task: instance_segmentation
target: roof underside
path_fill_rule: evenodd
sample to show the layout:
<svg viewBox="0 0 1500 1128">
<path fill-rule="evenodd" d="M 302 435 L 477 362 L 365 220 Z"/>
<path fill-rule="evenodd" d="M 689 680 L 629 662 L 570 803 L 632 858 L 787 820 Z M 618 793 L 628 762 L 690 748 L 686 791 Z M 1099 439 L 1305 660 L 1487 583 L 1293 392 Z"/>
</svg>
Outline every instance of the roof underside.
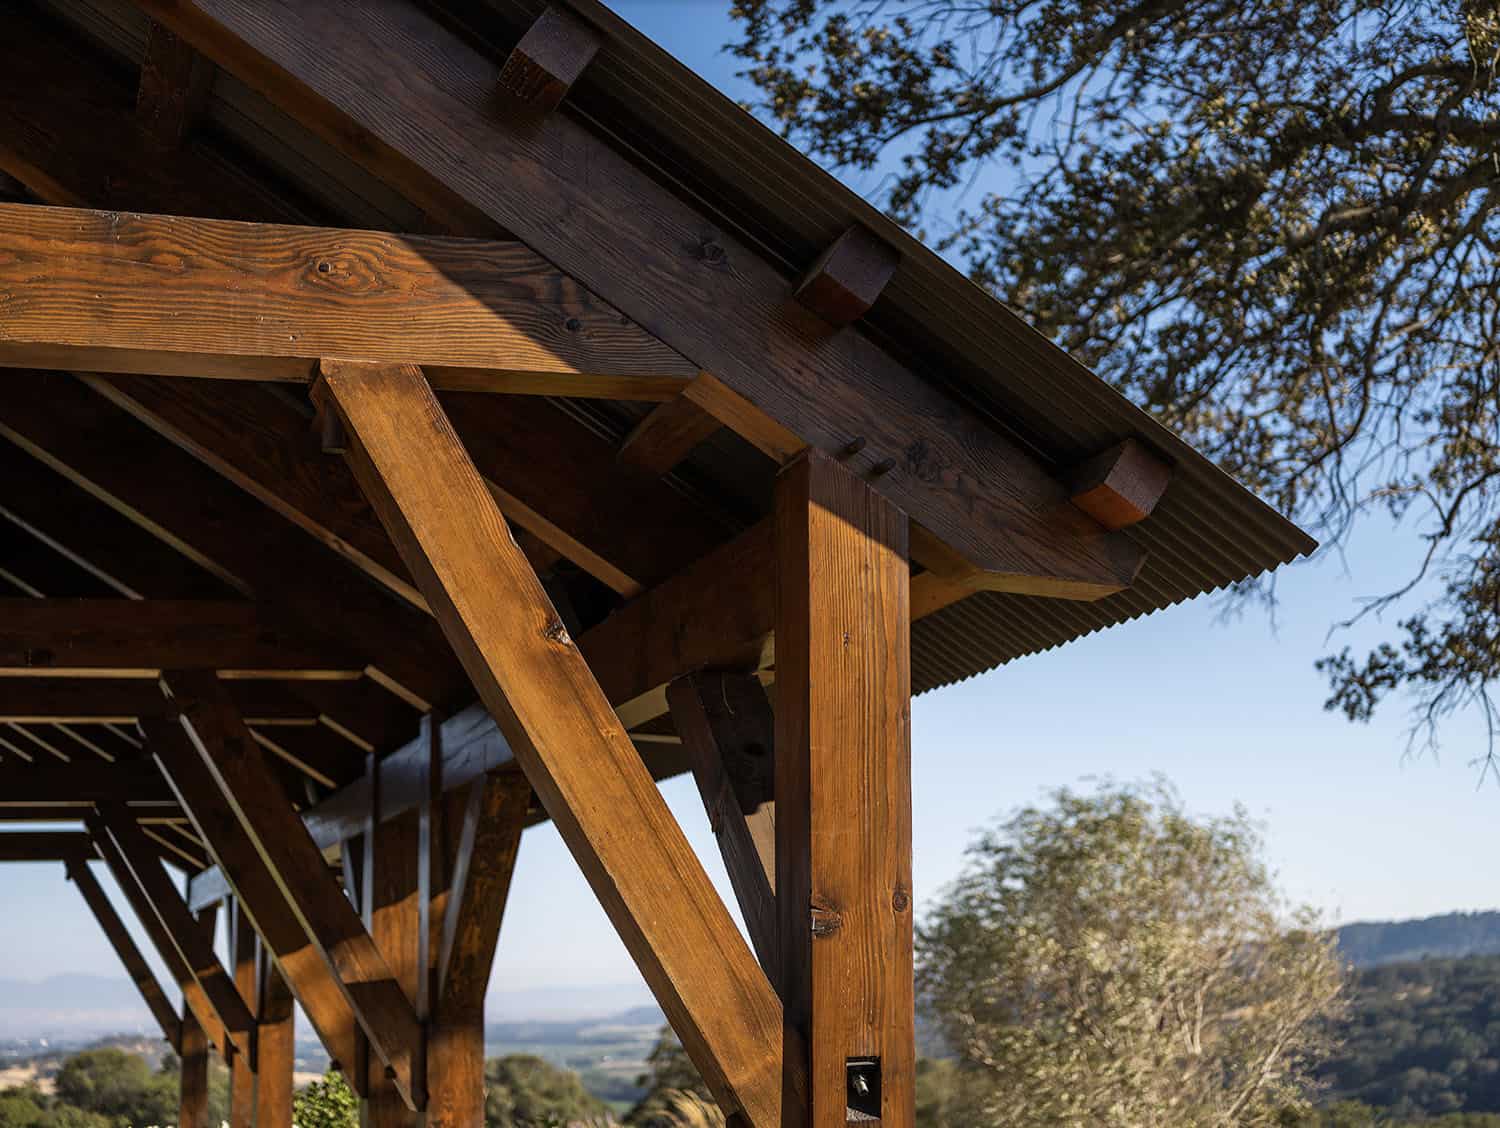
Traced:
<svg viewBox="0 0 1500 1128">
<path fill-rule="evenodd" d="M 608 44 L 569 95 L 568 108 L 655 177 L 794 274 L 856 220 L 900 247 L 903 266 L 861 325 L 887 348 L 977 407 L 1055 473 L 1131 435 L 1144 439 L 1176 462 L 1174 482 L 1152 517 L 1129 533 L 1147 552 L 1147 562 L 1133 588 L 1093 603 L 991 593 L 976 594 L 913 625 L 912 682 L 918 693 L 969 677 L 1008 661 L 1264 572 L 1311 549 L 1309 539 L 865 203 L 595 1 L 573 0 L 573 8 L 605 32 Z M 351 226 L 413 231 L 423 222 L 421 212 L 231 76 L 217 77 L 210 116 L 213 142 L 308 200 L 309 220 Z M 674 484 L 714 507 L 730 526 L 743 525 L 768 512 L 774 467 L 727 430 L 700 448 L 673 476 Z M 135 66 L 143 56 L 149 25 L 125 0 L 47 0 L 87 48 L 102 48 L 123 67 Z M 432 5 L 498 61 L 546 6 L 543 0 L 443 0 Z M 559 406 L 600 434 L 617 440 L 644 411 L 643 405 L 571 400 Z"/>
</svg>

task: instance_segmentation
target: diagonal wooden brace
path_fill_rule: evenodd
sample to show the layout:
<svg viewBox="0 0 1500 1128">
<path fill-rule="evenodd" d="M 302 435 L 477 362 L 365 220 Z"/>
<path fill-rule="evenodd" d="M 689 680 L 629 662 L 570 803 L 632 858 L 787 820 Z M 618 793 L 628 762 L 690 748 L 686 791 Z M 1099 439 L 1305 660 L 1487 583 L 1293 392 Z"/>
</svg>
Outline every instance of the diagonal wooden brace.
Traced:
<svg viewBox="0 0 1500 1128">
<path fill-rule="evenodd" d="M 782 1018 L 780 1002 L 654 785 L 637 752 L 512 536 L 495 502 L 418 367 L 376 366 L 324 360 L 313 396 L 343 419 L 351 441 L 347 458 L 481 696 L 699 1070 L 724 1109 L 755 1128 L 781 1128 Z"/>
</svg>

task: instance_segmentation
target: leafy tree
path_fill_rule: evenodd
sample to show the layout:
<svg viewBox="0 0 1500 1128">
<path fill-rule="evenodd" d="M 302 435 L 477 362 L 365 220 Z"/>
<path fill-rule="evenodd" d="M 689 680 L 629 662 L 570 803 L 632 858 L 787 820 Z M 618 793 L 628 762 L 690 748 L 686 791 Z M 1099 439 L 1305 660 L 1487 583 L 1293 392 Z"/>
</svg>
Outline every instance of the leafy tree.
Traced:
<svg viewBox="0 0 1500 1128">
<path fill-rule="evenodd" d="M 586 1124 L 608 1124 L 608 1107 L 584 1089 L 577 1074 L 555 1067 L 540 1057 L 521 1054 L 488 1060 L 485 1067 L 486 1092 L 485 1111 L 485 1128 L 536 1128 L 540 1126 Z"/>
<path fill-rule="evenodd" d="M 637 1079 L 637 1086 L 647 1091 L 625 1118 L 625 1123 L 633 1128 L 689 1128 L 700 1123 L 715 1128 L 723 1124 L 723 1118 L 706 1085 L 670 1026 L 663 1026 L 647 1060 L 648 1071 Z"/>
<path fill-rule="evenodd" d="M 40 1092 L 33 1087 L 10 1089 L 0 1093 L 0 1128 L 32 1128 L 41 1123 L 45 1114 L 44 1098 Z"/>
<path fill-rule="evenodd" d="M 977 280 L 1244 481 L 1336 543 L 1361 513 L 1382 509 L 1419 527 L 1427 549 L 1418 577 L 1359 612 L 1404 608 L 1398 633 L 1363 657 L 1346 650 L 1321 663 L 1333 690 L 1328 704 L 1362 720 L 1394 689 L 1411 691 L 1428 732 L 1442 716 L 1475 703 L 1500 722 L 1487 690 L 1500 671 L 1500 120 L 1500 13 L 1491 1 L 1319 0 L 1247 7 L 1235 0 L 1176 0 L 1121 4 L 1089 0 L 733 0 L 743 33 L 734 47 L 760 91 L 759 110 L 816 157 L 837 168 L 895 167 L 877 192 L 889 211 L 964 264 Z"/>
<path fill-rule="evenodd" d="M 174 1123 L 179 1109 L 179 1082 L 175 1059 L 168 1059 L 161 1071 L 153 1072 L 143 1057 L 114 1047 L 104 1047 L 83 1051 L 67 1060 L 58 1072 L 55 1087 L 58 1100 L 85 1112 L 94 1113 L 120 1125 L 149 1125 Z"/>
<path fill-rule="evenodd" d="M 294 1095 L 293 1120 L 297 1128 L 358 1128 L 358 1100 L 342 1073 L 330 1069 L 321 1080 L 315 1080 Z"/>
<path fill-rule="evenodd" d="M 1159 782 L 1149 787 L 1103 786 L 1093 795 L 1059 791 L 1049 808 L 1026 808 L 971 847 L 969 869 L 942 897 L 918 932 L 918 992 L 963 1066 L 968 1116 L 951 1118 L 972 1125 L 1112 1125 L 1123 1128 L 1275 1125 L 1284 1111 L 1301 1108 L 1308 1067 L 1326 1047 L 1326 1018 L 1338 1009 L 1343 977 L 1331 934 L 1320 930 L 1308 909 L 1287 914 L 1262 863 L 1259 834 L 1243 813 L 1199 823 L 1189 819 L 1176 795 Z"/>
</svg>

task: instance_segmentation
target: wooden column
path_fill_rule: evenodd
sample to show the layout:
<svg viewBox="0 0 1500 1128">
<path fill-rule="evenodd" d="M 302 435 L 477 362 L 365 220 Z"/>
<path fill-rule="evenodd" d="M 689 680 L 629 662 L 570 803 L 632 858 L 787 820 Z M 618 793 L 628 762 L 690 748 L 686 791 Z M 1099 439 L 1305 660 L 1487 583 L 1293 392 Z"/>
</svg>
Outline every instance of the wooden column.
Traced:
<svg viewBox="0 0 1500 1128">
<path fill-rule="evenodd" d="M 323 410 L 336 410 L 350 434 L 349 462 L 475 686 L 716 1099 L 753 1128 L 781 1128 L 782 1005 L 662 799 L 638 753 L 509 531 L 504 519 L 419 368 L 324 362 L 315 394 Z"/>
<path fill-rule="evenodd" d="M 228 904 L 229 951 L 235 984 L 241 996 L 254 1010 L 257 998 L 257 946 L 255 933 L 238 901 L 232 900 Z M 236 1050 L 229 1056 L 230 1076 L 230 1128 L 250 1128 L 254 1125 L 257 1087 L 254 1064 L 249 1053 Z"/>
<path fill-rule="evenodd" d="M 255 1128 L 292 1128 L 293 1078 L 295 1059 L 295 1011 L 292 991 L 263 944 L 260 948 L 260 972 L 258 1012 L 260 1023 L 257 1040 L 256 1107 Z"/>
<path fill-rule="evenodd" d="M 792 1066 L 792 1041 L 806 1040 L 809 1078 L 806 1124 L 826 1128 L 873 1115 L 890 1128 L 911 1128 L 914 1118 L 913 932 L 911 902 L 910 679 L 908 528 L 906 516 L 838 462 L 811 452 L 781 472 L 775 494 L 778 584 L 776 734 L 777 897 L 781 924 L 782 991 L 789 1037 L 785 1059 Z M 788 1101 L 787 1124 L 799 1123 Z"/>
<path fill-rule="evenodd" d="M 453 857 L 446 881 L 446 896 L 432 899 L 433 908 L 444 906 L 439 928 L 429 1025 L 427 1128 L 462 1128 L 482 1122 L 484 1101 L 484 1000 L 532 789 L 520 772 L 491 772 L 460 794 L 463 803 L 457 822 Z"/>
<path fill-rule="evenodd" d="M 184 1006 L 181 1029 L 180 1078 L 180 1104 L 178 1128 L 210 1128 L 208 1103 L 209 1097 L 209 1085 L 208 1080 L 210 1048 L 207 1035 L 188 1006 Z M 203 935 L 211 941 L 216 909 L 207 909 L 198 915 L 197 923 Z"/>
<path fill-rule="evenodd" d="M 393 975 L 415 1007 L 426 951 L 421 936 L 423 917 L 419 910 L 419 811 L 412 810 L 382 823 L 377 810 L 371 823 L 372 863 L 367 880 L 372 895 L 368 904 L 362 906 L 367 927 Z M 366 1128 L 408 1128 L 417 1124 L 417 1114 L 409 1110 L 385 1072 L 384 1063 L 371 1053 L 367 1054 L 369 1087 L 363 1122 Z"/>
</svg>

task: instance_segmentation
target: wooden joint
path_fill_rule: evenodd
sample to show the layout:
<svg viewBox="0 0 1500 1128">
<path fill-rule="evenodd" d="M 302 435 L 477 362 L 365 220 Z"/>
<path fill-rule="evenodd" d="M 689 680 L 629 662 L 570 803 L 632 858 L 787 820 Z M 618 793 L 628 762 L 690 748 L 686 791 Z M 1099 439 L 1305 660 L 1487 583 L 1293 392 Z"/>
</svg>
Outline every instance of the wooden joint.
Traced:
<svg viewBox="0 0 1500 1128">
<path fill-rule="evenodd" d="M 721 426 L 719 419 L 685 392 L 653 408 L 625 437 L 618 452 L 618 461 L 653 476 L 664 475 L 689 456 L 696 447 L 716 432 Z"/>
<path fill-rule="evenodd" d="M 1070 501 L 1110 531 L 1116 531 L 1140 522 L 1151 514 L 1165 492 L 1172 475 L 1172 466 L 1137 439 L 1127 439 L 1077 466 L 1069 478 Z"/>
<path fill-rule="evenodd" d="M 841 327 L 854 322 L 869 310 L 894 274 L 900 262 L 899 252 L 860 224 L 850 227 L 830 245 L 816 261 L 796 288 L 795 296 L 801 304 L 835 327 Z"/>
<path fill-rule="evenodd" d="M 549 112 L 560 104 L 571 86 L 584 71 L 602 45 L 600 34 L 571 12 L 555 5 L 548 7 L 531 26 L 509 56 L 499 76 L 498 89 L 509 99 L 541 113 Z"/>
</svg>

